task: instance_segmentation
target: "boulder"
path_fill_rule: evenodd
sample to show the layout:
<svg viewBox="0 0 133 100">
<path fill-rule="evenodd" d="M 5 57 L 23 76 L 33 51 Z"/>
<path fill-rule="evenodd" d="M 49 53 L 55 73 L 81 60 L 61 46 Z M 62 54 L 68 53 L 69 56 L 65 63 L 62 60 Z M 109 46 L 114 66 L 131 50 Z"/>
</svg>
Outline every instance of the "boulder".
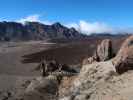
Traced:
<svg viewBox="0 0 133 100">
<path fill-rule="evenodd" d="M 97 51 L 95 51 L 93 56 L 88 58 L 85 58 L 82 63 L 84 65 L 88 64 L 92 64 L 94 62 L 106 61 L 111 59 L 114 55 L 113 54 L 112 43 L 110 39 L 106 39 L 102 41 L 101 44 L 99 44 L 96 50 Z"/>
<path fill-rule="evenodd" d="M 98 45 L 97 49 L 94 55 L 96 56 L 98 61 L 105 61 L 111 59 L 113 56 L 112 43 L 110 39 L 106 39 L 102 41 L 100 45 Z"/>
<path fill-rule="evenodd" d="M 133 35 L 131 36 L 125 40 L 120 49 L 118 53 L 114 59 L 112 61 L 118 73 L 120 73 L 120 74 L 129 70 L 133 69 Z"/>
</svg>

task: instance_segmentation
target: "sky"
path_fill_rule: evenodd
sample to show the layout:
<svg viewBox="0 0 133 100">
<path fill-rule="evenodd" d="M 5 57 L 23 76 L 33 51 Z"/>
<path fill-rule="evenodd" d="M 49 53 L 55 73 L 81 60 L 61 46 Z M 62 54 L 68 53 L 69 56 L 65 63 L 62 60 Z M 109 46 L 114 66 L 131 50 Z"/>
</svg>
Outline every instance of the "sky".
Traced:
<svg viewBox="0 0 133 100">
<path fill-rule="evenodd" d="M 0 21 L 15 21 L 19 22 L 24 23 L 24 21 L 37 21 L 41 22 L 45 24 L 51 24 L 55 22 L 59 22 L 68 27 L 74 27 L 78 30 L 84 33 L 89 34 L 94 32 L 98 33 L 105 32 L 119 31 L 120 30 L 132 32 L 133 22 L 133 12 L 132 14 L 133 8 L 133 0 L 0 0 Z"/>
</svg>

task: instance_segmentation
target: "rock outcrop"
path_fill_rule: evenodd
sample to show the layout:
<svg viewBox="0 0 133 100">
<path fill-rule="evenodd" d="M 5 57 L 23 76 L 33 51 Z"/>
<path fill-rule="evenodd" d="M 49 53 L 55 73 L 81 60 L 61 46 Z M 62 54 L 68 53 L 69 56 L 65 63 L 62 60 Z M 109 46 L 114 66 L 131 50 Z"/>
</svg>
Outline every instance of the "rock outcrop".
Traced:
<svg viewBox="0 0 133 100">
<path fill-rule="evenodd" d="M 66 97 L 59 99 L 62 100 L 113 100 L 111 99 L 101 99 L 106 95 L 112 95 L 113 92 L 114 91 L 106 87 L 110 86 L 109 85 L 109 83 L 112 78 L 112 77 L 116 75 L 116 71 L 114 67 L 111 62 L 112 61 L 107 61 L 109 62 L 99 62 L 87 65 L 85 65 L 83 66 L 79 75 L 74 81 L 74 82 L 67 95 L 66 96 Z M 105 91 L 109 91 L 110 93 L 110 94 L 107 94 L 109 93 Z"/>
<path fill-rule="evenodd" d="M 78 73 L 74 70 L 72 69 L 68 66 L 64 64 L 59 64 L 57 61 L 53 60 L 48 61 L 44 60 L 43 60 L 36 69 L 37 70 L 39 69 L 43 70 L 42 76 L 40 77 L 38 77 L 30 82 L 30 83 L 27 87 L 26 91 L 22 94 L 20 95 L 22 96 L 17 96 L 23 100 L 58 100 L 58 98 L 64 94 L 66 93 L 62 93 L 66 87 L 64 87 L 64 83 L 65 85 L 68 81 L 69 82 L 68 87 L 70 87 L 69 84 L 74 80 L 70 80 L 74 78 L 71 77 L 75 77 Z"/>
<path fill-rule="evenodd" d="M 77 71 L 69 66 L 65 64 L 61 64 L 59 63 L 55 60 L 45 61 L 47 60 L 42 60 L 39 65 L 34 69 L 36 70 L 40 70 L 41 73 L 43 77 L 50 75 L 55 75 L 68 76 L 72 76 L 77 74 Z"/>
<path fill-rule="evenodd" d="M 133 69 L 133 35 L 131 36 L 125 40 L 120 49 L 118 53 L 114 59 L 112 61 L 118 73 L 120 73 L 120 74 L 127 71 L 128 70 Z"/>
<path fill-rule="evenodd" d="M 133 79 L 132 74 L 133 76 L 133 72 L 132 70 L 122 74 L 123 75 L 118 75 L 114 67 L 111 62 L 112 61 L 106 61 L 108 62 L 103 62 L 95 63 L 83 66 L 83 67 L 80 74 L 75 80 L 72 87 L 71 88 L 68 95 L 67 95 L 63 98 L 58 99 L 60 100 L 129 100 L 133 98 Z"/>
<path fill-rule="evenodd" d="M 106 61 L 111 59 L 113 56 L 113 54 L 112 43 L 110 39 L 106 39 L 102 41 L 100 45 L 98 45 L 97 49 L 95 50 L 97 51 L 95 51 L 93 56 L 85 59 L 83 61 L 83 65 L 88 64 L 90 64 L 94 62 Z"/>
<path fill-rule="evenodd" d="M 59 63 L 55 60 L 48 61 L 44 60 L 42 60 L 39 64 L 35 70 L 40 70 L 40 72 L 42 75 L 43 76 L 47 76 L 48 74 L 49 73 L 54 72 L 60 69 L 59 67 L 60 67 Z"/>
<path fill-rule="evenodd" d="M 68 93 L 65 97 L 60 99 L 61 100 L 128 100 L 132 99 L 133 87 L 132 83 L 133 81 L 132 74 L 133 76 L 133 71 L 127 71 L 133 69 L 133 36 L 130 36 L 123 44 L 115 58 L 109 60 L 108 56 L 107 59 L 108 60 L 110 61 L 98 62 L 94 62 L 91 64 L 85 65 L 83 66 L 79 75 L 75 80 Z M 105 54 L 108 55 L 108 54 L 102 52 L 101 54 L 103 54 L 106 58 Z M 102 46 L 100 47 L 98 47 L 100 52 L 102 49 L 100 48 L 104 46 Z M 104 60 L 105 60 L 103 56 L 100 57 Z M 121 73 L 123 75 L 118 75 Z M 122 73 L 125 72 L 127 73 Z M 106 50 L 108 50 L 107 48 Z"/>
<path fill-rule="evenodd" d="M 112 44 L 111 40 L 107 39 L 106 39 L 102 41 L 100 45 L 98 45 L 97 49 L 94 55 L 96 56 L 99 61 L 105 61 L 109 60 L 113 57 L 113 53 Z"/>
</svg>

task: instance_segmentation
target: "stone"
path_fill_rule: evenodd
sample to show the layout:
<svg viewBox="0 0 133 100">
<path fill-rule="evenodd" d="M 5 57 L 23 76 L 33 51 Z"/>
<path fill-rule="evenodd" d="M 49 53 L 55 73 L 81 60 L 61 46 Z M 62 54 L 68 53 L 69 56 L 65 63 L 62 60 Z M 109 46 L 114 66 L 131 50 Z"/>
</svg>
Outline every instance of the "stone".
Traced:
<svg viewBox="0 0 133 100">
<path fill-rule="evenodd" d="M 97 49 L 94 55 L 96 56 L 98 61 L 105 61 L 110 60 L 113 56 L 112 43 L 110 39 L 106 39 L 102 41 L 100 45 L 98 45 Z"/>
<path fill-rule="evenodd" d="M 125 40 L 120 49 L 116 56 L 112 61 L 118 73 L 122 74 L 122 73 L 127 71 L 133 69 L 133 35 L 131 36 Z"/>
<path fill-rule="evenodd" d="M 112 57 L 113 59 L 114 53 L 113 55 L 112 43 L 110 39 L 106 39 L 102 41 L 101 44 L 99 44 L 95 52 L 94 51 L 94 55 L 91 57 L 83 59 L 82 65 L 91 64 L 95 62 L 106 61 L 111 59 Z"/>
</svg>

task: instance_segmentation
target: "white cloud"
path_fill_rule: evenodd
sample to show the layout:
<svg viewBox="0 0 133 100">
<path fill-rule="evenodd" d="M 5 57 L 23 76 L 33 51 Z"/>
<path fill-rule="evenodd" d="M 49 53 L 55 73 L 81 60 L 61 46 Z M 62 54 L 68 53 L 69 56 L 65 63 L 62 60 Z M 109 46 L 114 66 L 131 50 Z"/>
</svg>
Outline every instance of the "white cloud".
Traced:
<svg viewBox="0 0 133 100">
<path fill-rule="evenodd" d="M 40 15 L 38 14 L 33 14 L 35 15 L 30 15 L 26 17 L 20 19 L 16 21 L 19 22 L 23 24 L 28 21 L 29 22 L 40 22 L 47 25 L 51 25 L 53 23 L 47 20 L 42 21 L 40 18 Z"/>
<path fill-rule="evenodd" d="M 26 21 L 33 22 L 38 22 L 39 21 L 40 23 L 39 17 L 41 16 L 36 14 L 34 15 L 32 15 L 19 19 L 18 22 L 25 23 Z"/>
<path fill-rule="evenodd" d="M 72 23 L 65 25 L 70 28 L 71 27 L 73 27 L 79 31 L 85 34 L 98 33 L 111 32 L 113 31 L 113 28 L 112 28 L 106 24 L 105 23 L 97 22 L 89 22 L 82 20 L 77 23 Z"/>
</svg>

